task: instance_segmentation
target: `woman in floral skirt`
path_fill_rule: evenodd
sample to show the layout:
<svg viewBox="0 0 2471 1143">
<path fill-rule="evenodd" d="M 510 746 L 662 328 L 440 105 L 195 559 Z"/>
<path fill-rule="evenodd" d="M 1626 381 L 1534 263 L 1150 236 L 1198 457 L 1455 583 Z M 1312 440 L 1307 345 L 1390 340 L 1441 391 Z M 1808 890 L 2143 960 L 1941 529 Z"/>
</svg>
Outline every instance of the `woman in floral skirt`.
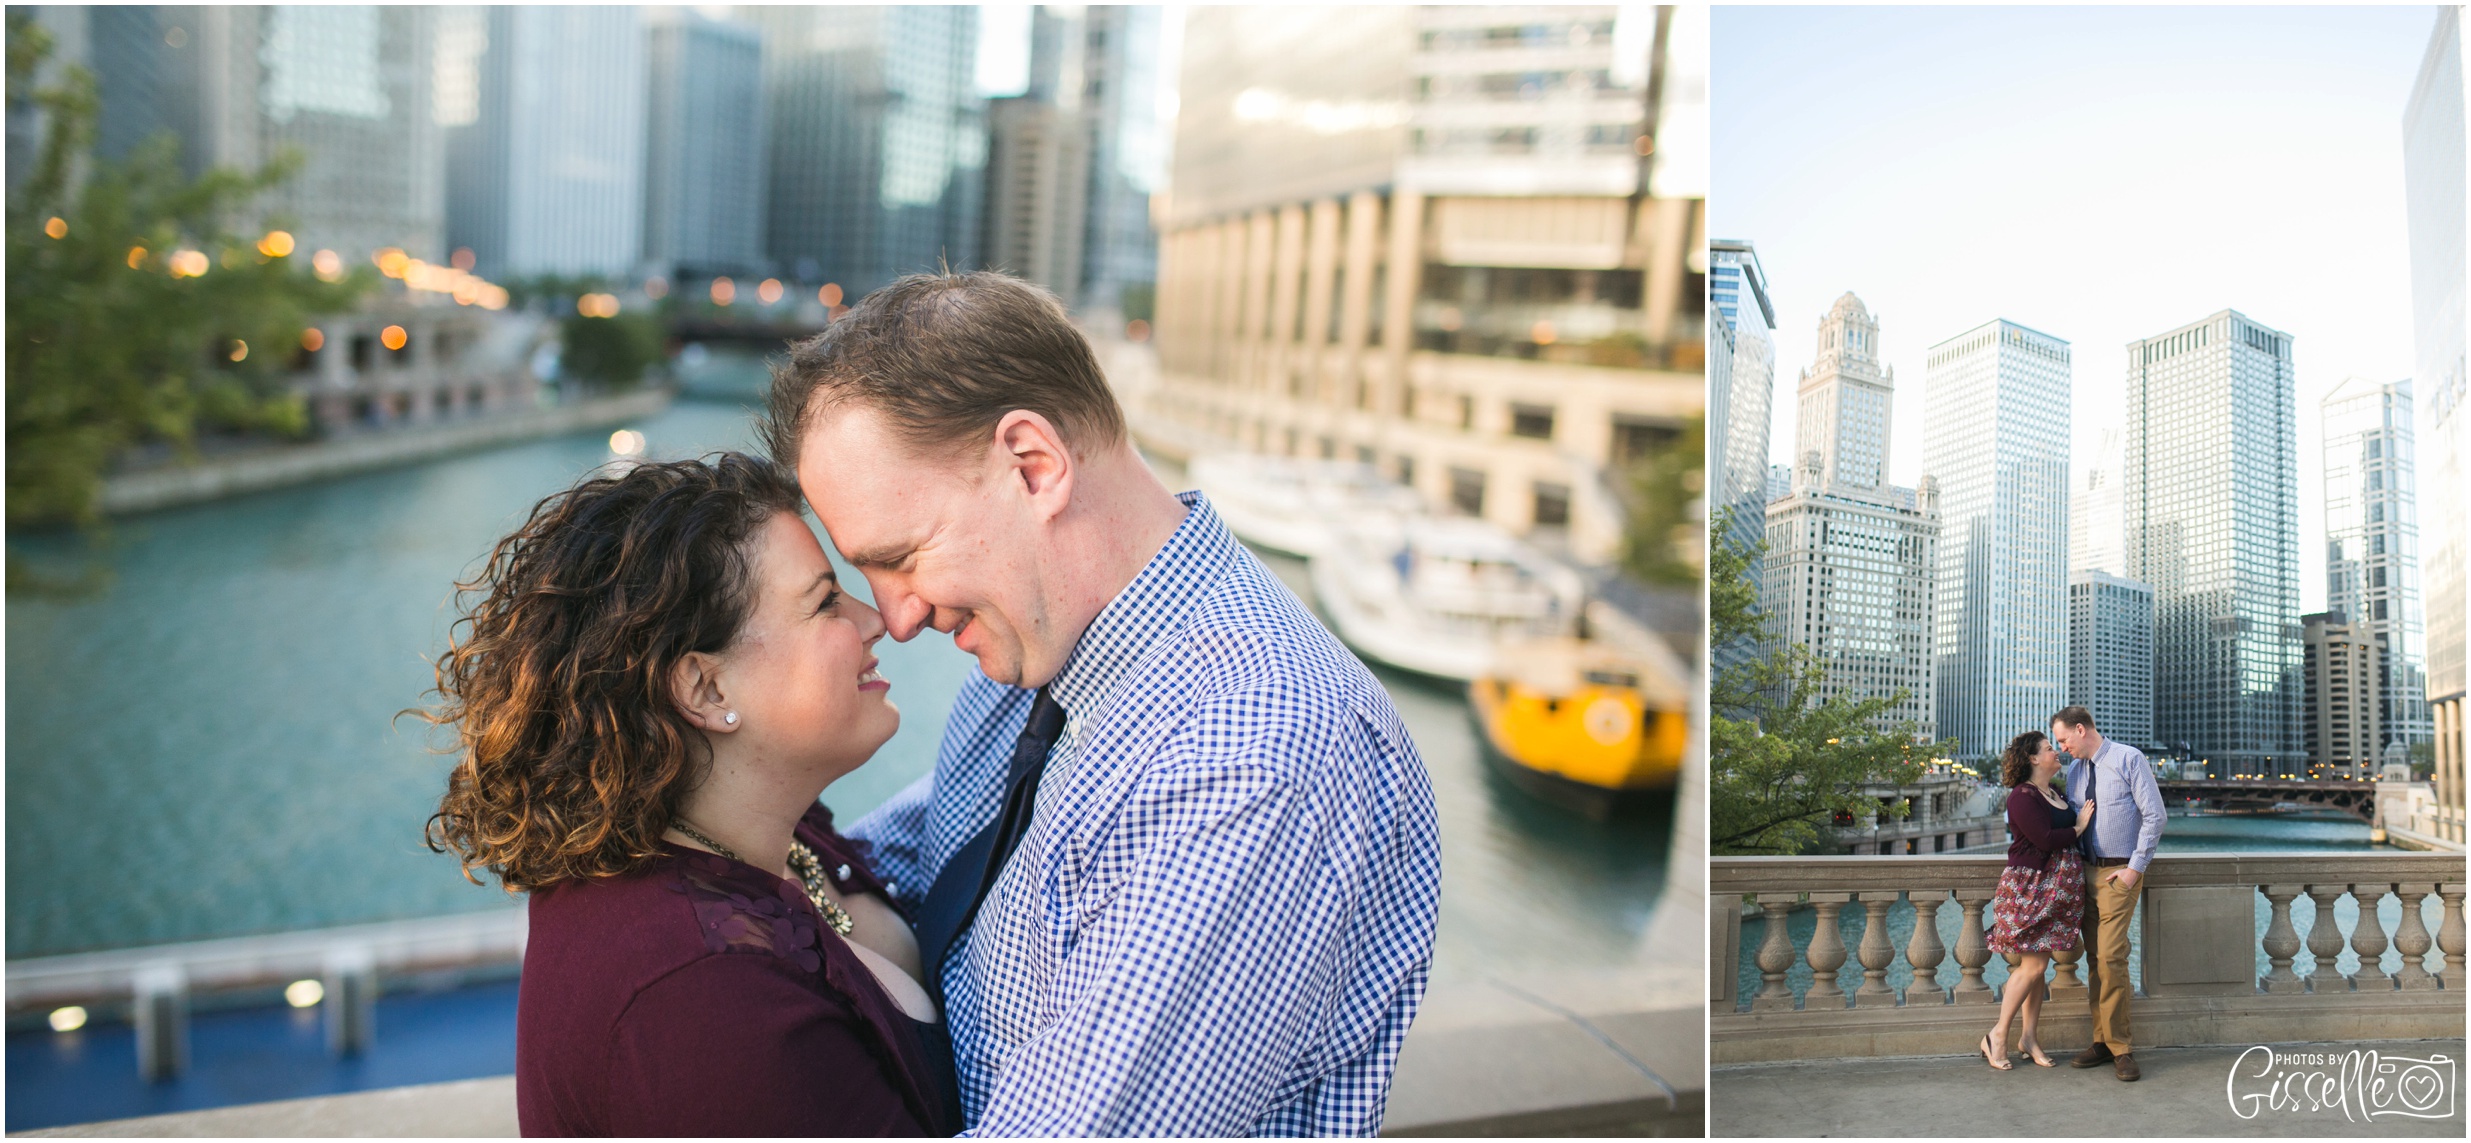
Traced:
<svg viewBox="0 0 2471 1143">
<path fill-rule="evenodd" d="M 2010 1070 L 2005 1035 L 2012 1019 L 2022 1011 L 2021 1048 L 2041 1067 L 2054 1066 L 2037 1041 L 2038 1016 L 2047 992 L 2044 976 L 2054 953 L 2077 945 L 2083 899 L 2083 874 L 2077 839 L 2092 823 L 2096 807 L 2090 800 L 2075 814 L 2053 782 L 2061 767 L 2060 754 L 2041 731 L 2031 731 L 2013 738 L 2002 758 L 2002 783 L 2012 788 L 2005 807 L 2012 842 L 1993 903 L 1994 928 L 1987 942 L 1992 950 L 2022 958 L 2008 976 L 1997 1023 L 1978 1046 L 1992 1068 Z"/>
</svg>

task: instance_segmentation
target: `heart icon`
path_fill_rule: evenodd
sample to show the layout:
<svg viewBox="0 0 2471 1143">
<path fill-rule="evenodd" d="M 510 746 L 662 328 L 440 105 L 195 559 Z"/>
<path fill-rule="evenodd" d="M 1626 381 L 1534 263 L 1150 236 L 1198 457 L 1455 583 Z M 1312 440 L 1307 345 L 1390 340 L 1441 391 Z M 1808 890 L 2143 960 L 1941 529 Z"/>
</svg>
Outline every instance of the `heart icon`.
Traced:
<svg viewBox="0 0 2471 1143">
<path fill-rule="evenodd" d="M 2437 1106 L 2444 1096 L 2444 1085 L 2442 1077 L 2435 1069 L 2425 1065 L 2415 1065 L 2405 1070 L 2397 1079 L 2397 1094 L 2404 1107 L 2414 1112 L 2424 1112 Z"/>
</svg>

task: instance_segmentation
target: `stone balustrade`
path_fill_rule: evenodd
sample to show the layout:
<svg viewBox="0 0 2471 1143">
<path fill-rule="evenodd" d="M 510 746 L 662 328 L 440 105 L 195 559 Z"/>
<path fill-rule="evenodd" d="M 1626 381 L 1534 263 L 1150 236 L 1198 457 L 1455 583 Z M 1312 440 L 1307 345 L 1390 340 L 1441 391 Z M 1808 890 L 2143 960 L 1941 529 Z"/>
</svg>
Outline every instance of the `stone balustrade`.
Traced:
<svg viewBox="0 0 2471 1143">
<path fill-rule="evenodd" d="M 2162 855 L 2149 868 L 2139 911 L 2138 991 L 2130 1014 L 2136 1044 L 2158 1046 L 2463 1036 L 2465 858 L 2455 853 Z M 1853 1055 L 1923 1055 L 1963 1052 L 1994 1018 L 1999 995 L 1987 980 L 1989 909 L 2005 857 L 1718 857 L 1711 862 L 1711 1051 L 1714 1064 Z M 2080 949 L 2055 955 L 2043 1037 L 2055 1046 L 2082 1044 L 2090 1033 Z M 1766 921 L 1753 957 L 1761 979 L 1742 996 L 1743 906 Z M 1816 914 L 1811 938 L 1797 947 L 1787 920 L 1804 906 Z M 1910 906 L 1913 924 L 1902 942 L 1891 937 L 1890 912 L 1899 902 Z M 2389 895 L 2399 902 L 2401 922 L 2388 934 L 2376 906 Z M 2314 908 L 2304 938 L 2292 921 L 2292 905 L 2304 896 Z M 2358 906 L 2351 932 L 2342 932 L 2336 904 L 2348 895 Z M 2443 915 L 2433 935 L 2422 915 L 2424 900 L 2440 899 Z M 1849 949 L 1841 933 L 1849 918 L 1858 918 L 1859 940 Z M 1899 990 L 1888 979 L 1901 960 L 1912 980 Z M 2344 975 L 2337 961 L 2346 950 L 2357 956 L 2358 970 Z M 1843 980 L 1848 960 L 1860 968 L 1860 982 L 1848 990 Z M 1806 967 L 1810 981 L 1798 996 L 1789 983 Z M 2303 949 L 2312 959 L 2305 975 L 2294 967 Z M 2397 972 L 2381 965 L 2390 949 L 2401 962 Z M 2257 910 L 2260 896 L 2269 912 L 2260 935 Z M 1941 933 L 1953 911 L 1953 949 Z"/>
</svg>

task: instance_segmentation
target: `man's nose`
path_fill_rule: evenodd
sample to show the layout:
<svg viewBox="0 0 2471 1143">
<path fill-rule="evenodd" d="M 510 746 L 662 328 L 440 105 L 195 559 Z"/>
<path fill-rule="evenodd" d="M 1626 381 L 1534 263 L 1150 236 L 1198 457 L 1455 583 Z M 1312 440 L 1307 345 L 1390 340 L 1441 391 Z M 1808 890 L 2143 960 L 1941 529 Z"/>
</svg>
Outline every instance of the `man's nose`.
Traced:
<svg viewBox="0 0 2471 1143">
<path fill-rule="evenodd" d="M 886 632 L 897 642 L 907 642 L 920 633 L 933 609 L 913 593 L 898 588 L 878 590 L 878 610 Z"/>
</svg>

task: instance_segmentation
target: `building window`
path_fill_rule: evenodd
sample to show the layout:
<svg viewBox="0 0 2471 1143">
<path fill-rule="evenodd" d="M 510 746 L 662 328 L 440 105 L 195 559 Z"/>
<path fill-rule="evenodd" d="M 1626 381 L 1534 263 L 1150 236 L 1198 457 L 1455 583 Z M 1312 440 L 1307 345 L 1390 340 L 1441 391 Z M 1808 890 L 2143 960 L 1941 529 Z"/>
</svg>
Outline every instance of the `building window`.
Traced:
<svg viewBox="0 0 2471 1143">
<path fill-rule="evenodd" d="M 1459 427 L 1463 430 L 1472 430 L 1474 426 L 1475 412 L 1475 402 L 1471 395 L 1461 394 L 1458 399 L 1459 403 Z"/>
<path fill-rule="evenodd" d="M 1517 436 L 1542 440 L 1551 440 L 1553 433 L 1555 410 L 1549 406 L 1517 404 L 1512 407 L 1512 433 Z"/>
<path fill-rule="evenodd" d="M 1415 484 L 1416 464 L 1413 456 L 1401 453 L 1396 459 L 1397 480 L 1400 484 L 1411 487 Z"/>
<path fill-rule="evenodd" d="M 1642 417 L 1616 413 L 1612 419 L 1612 437 L 1608 454 L 1613 468 L 1625 468 L 1643 458 L 1659 451 L 1679 437 L 1681 431 L 1676 426 Z"/>
<path fill-rule="evenodd" d="M 1450 501 L 1453 508 L 1466 515 L 1481 517 L 1483 513 L 1486 476 L 1482 471 L 1457 467 L 1449 469 L 1450 485 Z"/>
<path fill-rule="evenodd" d="M 1533 524 L 1539 527 L 1566 527 L 1569 521 L 1570 499 L 1570 488 L 1565 485 L 1538 481 L 1534 486 Z"/>
</svg>

